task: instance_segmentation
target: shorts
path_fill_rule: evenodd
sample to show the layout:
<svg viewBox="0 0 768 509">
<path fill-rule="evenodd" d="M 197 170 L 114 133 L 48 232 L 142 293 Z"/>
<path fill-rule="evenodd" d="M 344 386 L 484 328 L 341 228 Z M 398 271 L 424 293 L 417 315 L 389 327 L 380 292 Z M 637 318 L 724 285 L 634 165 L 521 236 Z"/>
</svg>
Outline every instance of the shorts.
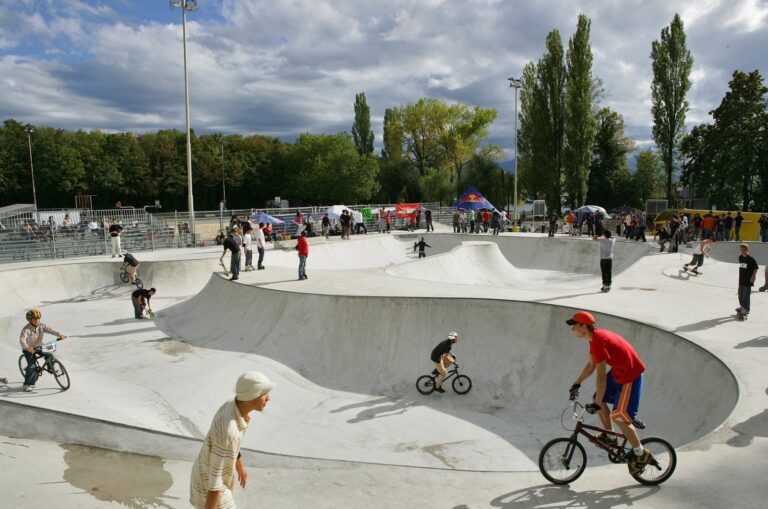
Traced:
<svg viewBox="0 0 768 509">
<path fill-rule="evenodd" d="M 613 408 L 611 415 L 612 420 L 621 420 L 629 424 L 634 420 L 637 414 L 642 393 L 642 388 L 644 375 L 642 374 L 632 382 L 624 384 L 619 384 L 614 378 L 611 371 L 607 374 L 606 389 L 603 402 L 612 404 Z"/>
</svg>

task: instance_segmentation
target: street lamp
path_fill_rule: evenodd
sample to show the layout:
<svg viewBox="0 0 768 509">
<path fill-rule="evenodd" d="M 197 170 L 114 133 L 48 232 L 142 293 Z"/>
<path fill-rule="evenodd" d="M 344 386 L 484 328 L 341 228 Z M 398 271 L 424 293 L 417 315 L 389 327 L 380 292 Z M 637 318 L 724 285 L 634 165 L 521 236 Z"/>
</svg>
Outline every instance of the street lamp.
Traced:
<svg viewBox="0 0 768 509">
<path fill-rule="evenodd" d="M 32 152 L 31 135 L 34 131 L 33 127 L 30 126 L 24 129 L 28 136 L 29 158 L 30 162 L 31 176 L 32 187 L 33 197 L 33 201 L 36 212 L 37 210 L 37 206 L 36 193 L 34 173 L 33 161 Z"/>
<path fill-rule="evenodd" d="M 225 175 L 225 162 L 224 151 L 225 139 L 223 134 L 219 140 L 221 152 L 222 170 L 222 189 L 223 195 L 222 202 L 226 205 L 226 198 Z"/>
<path fill-rule="evenodd" d="M 195 217 L 193 195 L 191 152 L 190 123 L 189 92 L 189 85 L 187 65 L 186 23 L 186 12 L 197 10 L 197 0 L 178 0 L 176 1 L 170 0 L 170 8 L 180 7 L 182 12 L 182 26 L 184 73 L 185 108 L 186 118 L 186 156 L 188 187 L 188 206 L 190 218 L 190 225 L 193 238 L 196 231 L 195 226 Z"/>
<path fill-rule="evenodd" d="M 523 87 L 522 79 L 511 77 L 507 79 L 510 83 L 510 87 L 515 89 L 515 103 L 514 126 L 514 144 L 515 162 L 514 185 L 514 225 L 517 226 L 518 216 L 518 158 L 517 143 L 518 131 L 517 127 L 518 113 L 518 90 Z"/>
</svg>

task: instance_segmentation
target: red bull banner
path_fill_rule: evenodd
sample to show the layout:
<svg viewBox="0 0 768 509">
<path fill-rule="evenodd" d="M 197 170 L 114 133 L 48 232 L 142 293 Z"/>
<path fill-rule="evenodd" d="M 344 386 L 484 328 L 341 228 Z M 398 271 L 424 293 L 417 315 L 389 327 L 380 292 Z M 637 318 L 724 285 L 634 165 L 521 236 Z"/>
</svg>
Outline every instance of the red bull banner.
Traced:
<svg viewBox="0 0 768 509">
<path fill-rule="evenodd" d="M 478 210 L 484 208 L 492 210 L 496 208 L 478 191 L 474 187 L 470 187 L 456 202 L 454 206 L 457 208 L 472 209 Z"/>
<path fill-rule="evenodd" d="M 408 204 L 397 204 L 395 207 L 396 217 L 408 217 L 416 213 L 420 208 L 420 203 L 412 203 Z"/>
</svg>

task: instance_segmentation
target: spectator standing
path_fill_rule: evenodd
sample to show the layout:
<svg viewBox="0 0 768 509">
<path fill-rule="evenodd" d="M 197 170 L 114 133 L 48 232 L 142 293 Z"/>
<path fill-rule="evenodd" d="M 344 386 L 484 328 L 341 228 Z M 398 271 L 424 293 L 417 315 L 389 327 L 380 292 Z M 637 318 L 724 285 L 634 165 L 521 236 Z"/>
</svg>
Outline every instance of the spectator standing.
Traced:
<svg viewBox="0 0 768 509">
<path fill-rule="evenodd" d="M 250 230 L 243 233 L 243 245 L 245 252 L 245 262 L 244 271 L 251 271 L 255 270 L 252 266 L 253 252 L 253 248 L 252 235 Z"/>
<path fill-rule="evenodd" d="M 452 219 L 453 231 L 455 233 L 460 233 L 460 213 L 459 209 L 455 209 L 453 213 Z"/>
<path fill-rule="evenodd" d="M 744 219 L 740 211 L 737 211 L 737 215 L 734 219 L 734 223 L 735 241 L 739 241 L 741 240 L 740 235 L 741 228 L 743 220 Z"/>
<path fill-rule="evenodd" d="M 118 223 L 116 219 L 113 219 L 111 224 L 108 230 L 111 240 L 112 254 L 112 258 L 115 258 L 117 256 L 122 256 L 121 242 L 121 238 L 123 227 Z"/>
<path fill-rule="evenodd" d="M 731 212 L 728 212 L 725 218 L 724 224 L 725 236 L 724 240 L 731 241 L 733 240 L 733 227 L 734 219 L 732 215 L 731 217 Z"/>
<path fill-rule="evenodd" d="M 325 238 L 328 239 L 330 235 L 330 229 L 331 225 L 330 220 L 327 213 L 323 217 L 321 221 L 322 233 Z M 382 230 L 382 223 L 383 219 L 380 214 L 379 219 L 379 232 L 383 231 Z"/>
<path fill-rule="evenodd" d="M 230 280 L 239 280 L 241 249 L 241 238 L 239 234 L 239 227 L 235 226 L 223 244 L 223 252 L 220 258 L 220 263 L 223 263 L 223 259 L 228 250 L 231 254 L 230 263 L 230 269 L 231 275 Z"/>
<path fill-rule="evenodd" d="M 466 233 L 468 232 L 467 228 L 468 218 L 467 213 L 465 209 L 461 209 L 460 212 L 460 229 L 461 233 Z"/>
<path fill-rule="evenodd" d="M 552 211 L 549 218 L 549 232 L 548 236 L 550 237 L 554 237 L 555 233 L 556 233 L 558 221 L 558 217 L 556 211 Z"/>
<path fill-rule="evenodd" d="M 434 227 L 432 221 L 432 212 L 428 207 L 425 211 L 426 230 L 427 232 L 434 231 Z"/>
<path fill-rule="evenodd" d="M 387 210 L 385 213 L 385 218 L 386 232 L 390 234 L 391 228 L 391 215 L 390 211 Z"/>
<path fill-rule="evenodd" d="M 759 220 L 760 235 L 758 240 L 762 242 L 768 242 L 768 214 L 762 214 Z"/>
<path fill-rule="evenodd" d="M 736 310 L 740 318 L 748 317 L 750 310 L 750 298 L 751 290 L 756 278 L 758 266 L 754 258 L 749 255 L 748 245 L 743 242 L 740 246 L 739 267 L 739 285 L 738 290 L 739 306 Z"/>
<path fill-rule="evenodd" d="M 693 232 L 694 240 L 701 240 L 707 238 L 702 236 L 702 232 L 701 229 L 703 220 L 700 214 L 696 213 L 693 218 L 692 222 L 693 226 Z"/>
<path fill-rule="evenodd" d="M 265 224 L 266 223 L 260 222 L 255 232 L 255 238 L 256 246 L 258 253 L 257 270 L 264 270 L 263 259 L 264 261 L 265 247 L 265 236 L 264 232 Z"/>
<path fill-rule="evenodd" d="M 470 209 L 468 215 L 469 222 L 470 226 L 470 233 L 475 233 L 476 219 L 476 213 L 474 209 Z"/>
<path fill-rule="evenodd" d="M 270 399 L 269 393 L 274 386 L 267 377 L 258 372 L 251 371 L 245 373 L 238 378 L 235 388 L 236 396 L 222 405 L 215 415 L 197 458 L 192 468 L 190 483 L 190 503 L 196 509 L 219 508 L 235 508 L 232 492 L 235 486 L 235 473 L 242 488 L 246 486 L 247 474 L 240 452 L 241 444 L 250 421 L 252 412 L 262 412 Z"/>
<path fill-rule="evenodd" d="M 304 280 L 308 278 L 306 274 L 306 261 L 309 253 L 308 244 L 305 233 L 303 231 L 302 234 L 298 239 L 296 248 L 298 252 L 299 263 L 298 270 L 298 280 Z"/>
<path fill-rule="evenodd" d="M 612 236 L 610 230 L 604 230 L 603 237 L 599 239 L 600 245 L 600 264 L 602 279 L 602 284 L 601 291 L 605 293 L 610 292 L 612 281 L 612 267 L 613 251 L 615 240 Z"/>
<path fill-rule="evenodd" d="M 705 239 L 710 237 L 710 236 L 714 237 L 716 231 L 715 229 L 716 223 L 712 211 L 710 211 L 701 219 L 701 228 L 702 232 L 701 237 Z"/>
<path fill-rule="evenodd" d="M 489 227 L 490 225 L 491 215 L 488 209 L 483 209 L 482 211 L 483 233 L 488 233 Z"/>
</svg>

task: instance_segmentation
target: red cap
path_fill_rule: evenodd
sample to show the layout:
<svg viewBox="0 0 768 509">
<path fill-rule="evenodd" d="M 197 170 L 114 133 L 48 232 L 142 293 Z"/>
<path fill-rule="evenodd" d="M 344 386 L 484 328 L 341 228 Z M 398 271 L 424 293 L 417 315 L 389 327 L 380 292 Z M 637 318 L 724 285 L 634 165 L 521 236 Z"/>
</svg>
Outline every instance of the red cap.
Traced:
<svg viewBox="0 0 768 509">
<path fill-rule="evenodd" d="M 594 326 L 596 322 L 594 317 L 591 313 L 584 311 L 577 311 L 571 319 L 567 320 L 566 323 L 571 326 L 576 324 L 580 324 L 588 326 Z"/>
</svg>

